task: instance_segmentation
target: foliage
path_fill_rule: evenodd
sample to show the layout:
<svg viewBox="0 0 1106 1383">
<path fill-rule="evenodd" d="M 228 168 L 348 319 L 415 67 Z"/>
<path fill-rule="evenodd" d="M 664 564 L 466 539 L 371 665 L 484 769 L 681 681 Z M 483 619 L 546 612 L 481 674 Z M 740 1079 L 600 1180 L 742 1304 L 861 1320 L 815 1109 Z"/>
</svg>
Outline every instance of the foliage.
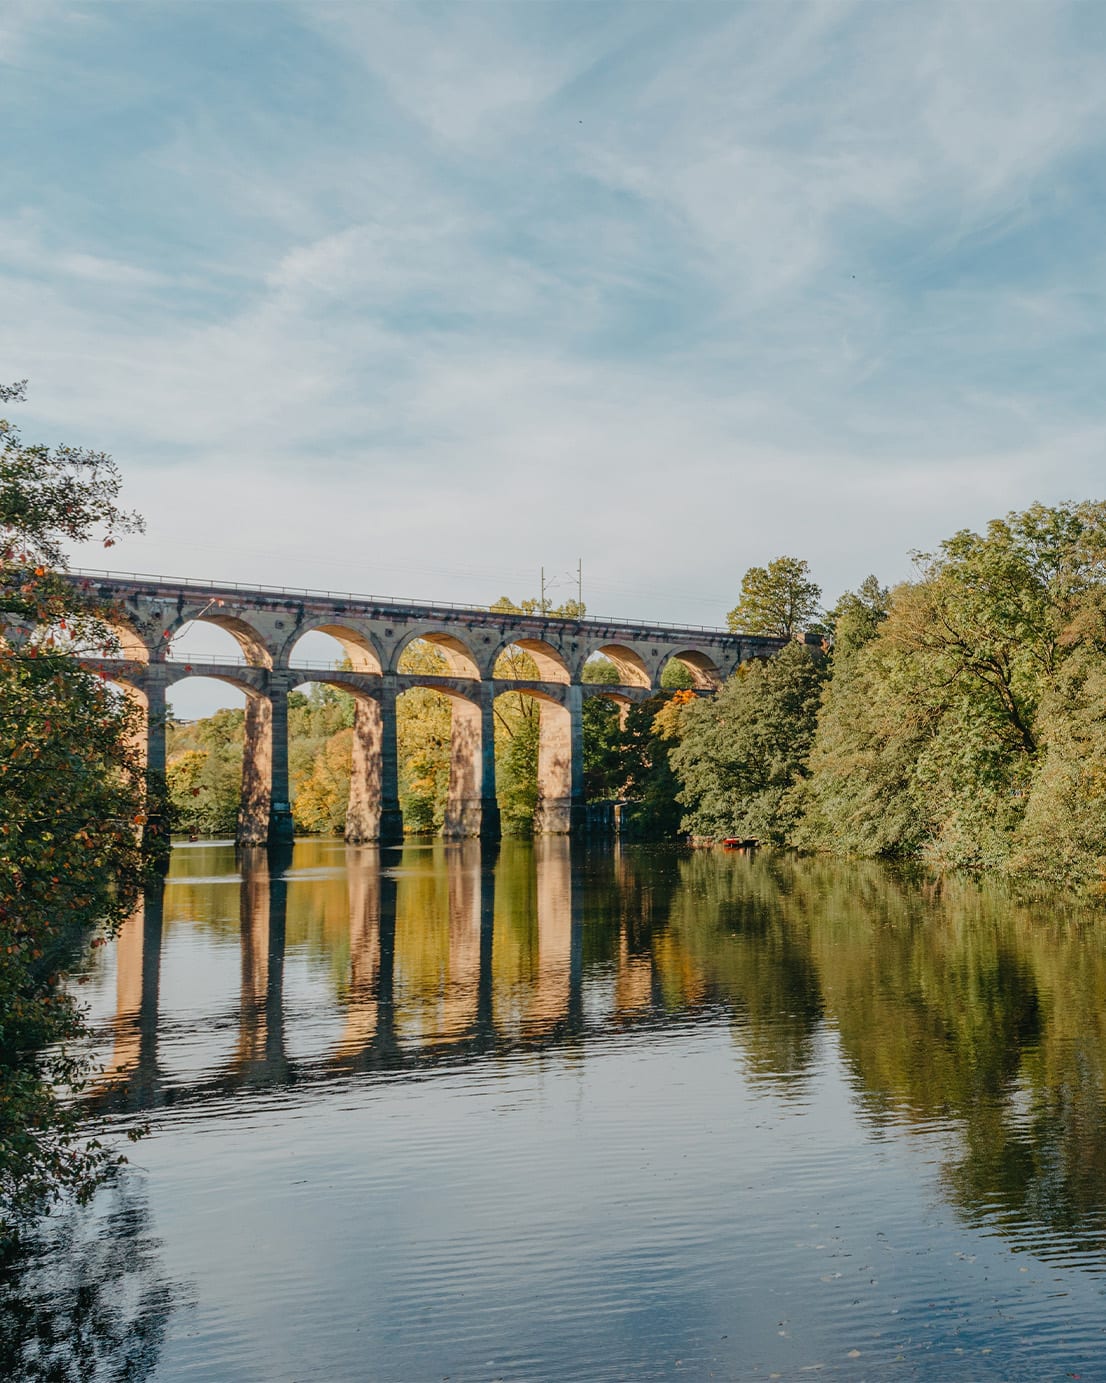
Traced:
<svg viewBox="0 0 1106 1383">
<path fill-rule="evenodd" d="M 623 828 L 629 835 L 642 839 L 672 838 L 679 832 L 681 812 L 677 797 L 680 784 L 670 761 L 670 745 L 665 732 L 662 714 L 671 699 L 687 694 L 660 692 L 628 708 L 621 739 L 623 787 L 620 794 L 628 800 L 623 812 Z"/>
<path fill-rule="evenodd" d="M 825 661 L 803 645 L 793 642 L 771 660 L 744 665 L 714 698 L 690 706 L 683 712 L 680 740 L 670 756 L 681 785 L 679 800 L 687 807 L 682 826 L 696 836 L 718 837 L 733 835 L 786 843 L 800 818 L 802 805 L 801 787 L 816 726 L 820 692 L 826 675 Z"/>
<path fill-rule="evenodd" d="M 503 834 L 525 836 L 531 832 L 538 794 L 538 763 L 540 743 L 540 703 L 533 697 L 522 693 L 510 692 L 499 696 L 496 705 L 496 782 Z"/>
<path fill-rule="evenodd" d="M 66 567 L 65 543 L 88 541 L 97 536 L 110 548 L 118 535 L 141 530 L 142 522 L 136 515 L 120 510 L 116 503 L 122 479 L 113 459 L 105 453 L 71 446 L 52 447 L 24 442 L 16 425 L 0 418 L 0 526 L 4 535 L 4 561 L 58 568 Z M 24 400 L 26 380 L 14 385 L 0 385 L 0 403 Z"/>
<path fill-rule="evenodd" d="M 233 835 L 236 826 L 241 790 L 245 715 L 242 709 L 224 707 L 211 716 L 190 724 L 169 723 L 167 730 L 167 777 L 168 791 L 178 827 L 194 835 Z"/>
<path fill-rule="evenodd" d="M 856 592 L 847 592 L 841 596 L 829 614 L 828 621 L 833 643 L 835 666 L 840 667 L 842 660 L 851 657 L 869 643 L 878 634 L 880 626 L 887 617 L 890 607 L 890 591 L 880 584 L 876 576 L 868 575 Z"/>
<path fill-rule="evenodd" d="M 1067 660 L 1041 700 L 1035 727 L 1042 746 L 1041 764 L 1036 772 L 1023 819 L 1013 839 L 1008 866 L 1012 873 L 1034 876 L 1060 886 L 1106 888 L 1106 655 L 1101 642 L 1077 648 Z"/>
<path fill-rule="evenodd" d="M 605 696 L 594 696 L 583 703 L 583 741 L 585 796 L 588 801 L 616 800 L 620 797 L 626 774 L 623 762 L 623 744 L 620 709 L 617 703 Z"/>
<path fill-rule="evenodd" d="M 321 683 L 312 683 L 307 694 L 296 691 L 289 695 L 289 772 L 294 822 L 297 830 L 310 833 L 339 834 L 344 832 L 351 776 L 353 727 L 355 714 L 355 700 L 347 691 Z"/>
<path fill-rule="evenodd" d="M 294 690 L 288 698 L 289 774 L 295 825 L 302 832 L 342 834 L 348 802 L 354 701 L 349 692 L 320 683 L 312 683 L 307 695 Z M 191 724 L 170 723 L 168 728 L 167 771 L 169 794 L 179 827 L 196 835 L 230 835 L 235 830 L 241 794 L 245 717 L 242 709 L 225 708 Z"/>
<path fill-rule="evenodd" d="M 1093 675 L 1103 605 L 1106 505 L 1086 503 L 1032 508 L 992 522 L 983 535 L 962 531 L 943 544 L 937 554 L 918 557 L 918 579 L 898 588 L 864 639 L 838 653 L 811 764 L 810 811 L 803 842 L 861 854 L 924 854 L 939 864 L 1052 873 L 1086 881 L 1095 874 L 1093 770 L 1085 774 L 1072 757 L 1094 745 L 1094 725 L 1083 698 Z M 1055 811 L 1072 831 L 1063 839 L 1045 822 Z"/>
<path fill-rule="evenodd" d="M 145 875 L 146 861 L 140 842 L 146 810 L 144 767 L 136 748 L 138 728 L 131 703 L 82 666 L 76 655 L 86 641 L 94 648 L 109 645 L 112 611 L 98 604 L 91 592 L 61 576 L 65 543 L 135 529 L 139 522 L 116 508 L 119 476 L 109 457 L 79 449 L 26 446 L 11 423 L 0 421 L 0 610 L 7 638 L 0 649 L 0 1238 L 11 1238 L 29 1218 L 68 1192 L 84 1201 L 117 1160 L 95 1141 L 81 1136 L 74 1107 L 63 1098 L 89 1074 L 87 1060 L 77 1053 L 84 1028 L 81 1010 L 59 984 L 59 971 L 73 958 L 91 927 L 100 923 L 108 933 L 128 914 Z M 22 398 L 20 386 L 0 389 L 0 399 Z"/>
<path fill-rule="evenodd" d="M 449 783 L 452 710 L 448 696 L 429 688 L 415 686 L 397 699 L 397 740 L 399 759 L 399 794 L 405 827 L 408 831 L 426 832 L 438 829 L 443 823 Z M 430 643 L 417 639 L 405 649 L 400 666 L 406 672 L 443 676 L 449 671 L 445 656 Z"/>
<path fill-rule="evenodd" d="M 753 567 L 747 570 L 742 580 L 740 598 L 737 606 L 726 615 L 730 630 L 789 638 L 808 626 L 817 613 L 821 590 L 811 579 L 807 562 L 793 557 L 783 556 L 769 563 L 767 568 Z"/>
<path fill-rule="evenodd" d="M 549 618 L 582 619 L 586 614 L 586 604 L 578 600 L 569 599 L 556 606 L 548 596 L 544 601 L 539 598 L 531 598 L 516 602 L 507 596 L 502 596 L 488 607 L 493 612 L 535 615 Z"/>
<path fill-rule="evenodd" d="M 293 816 L 297 831 L 312 834 L 341 835 L 345 829 L 351 777 L 353 732 L 349 727 L 337 731 L 320 745 L 310 763 L 310 772 L 300 777 L 297 783 L 293 805 Z"/>
<path fill-rule="evenodd" d="M 668 690 L 690 690 L 696 685 L 694 677 L 687 665 L 676 658 L 671 658 L 664 667 L 659 680 L 661 688 Z"/>
</svg>

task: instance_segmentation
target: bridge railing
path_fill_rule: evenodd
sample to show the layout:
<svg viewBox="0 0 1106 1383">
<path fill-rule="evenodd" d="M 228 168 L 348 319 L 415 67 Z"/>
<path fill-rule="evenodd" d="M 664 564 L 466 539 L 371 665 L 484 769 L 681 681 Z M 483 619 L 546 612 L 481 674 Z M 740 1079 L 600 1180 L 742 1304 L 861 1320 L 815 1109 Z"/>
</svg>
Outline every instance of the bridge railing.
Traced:
<svg viewBox="0 0 1106 1383">
<path fill-rule="evenodd" d="M 70 568 L 69 576 L 97 581 L 126 582 L 190 589 L 207 593 L 211 591 L 325 599 L 392 607 L 400 609 L 414 607 L 427 610 L 447 610 L 452 612 L 484 615 L 501 613 L 487 606 L 446 601 L 434 601 L 309 588 L 218 581 L 204 582 L 194 579 L 169 577 L 148 573 L 111 571 L 100 569 Z M 735 637 L 734 632 L 717 626 L 589 615 L 580 618 L 560 616 L 548 612 L 528 614 L 517 612 L 523 618 L 601 626 L 611 625 L 644 631 L 663 630 Z"/>
</svg>

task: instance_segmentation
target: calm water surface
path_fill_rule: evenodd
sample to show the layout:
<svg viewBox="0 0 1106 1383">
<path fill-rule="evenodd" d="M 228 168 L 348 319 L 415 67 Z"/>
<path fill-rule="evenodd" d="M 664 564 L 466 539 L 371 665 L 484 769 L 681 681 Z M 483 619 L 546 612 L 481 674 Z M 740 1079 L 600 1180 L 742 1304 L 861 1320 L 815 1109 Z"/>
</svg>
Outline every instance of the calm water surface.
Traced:
<svg viewBox="0 0 1106 1383">
<path fill-rule="evenodd" d="M 213 843 L 177 847 L 166 886 L 114 945 L 94 952 L 83 980 L 106 1070 L 87 1098 L 89 1118 L 115 1136 L 139 1115 L 151 1124 L 124 1177 L 84 1212 L 60 1218 L 40 1250 L 7 1279 L 0 1328 L 8 1378 L 266 1383 L 277 1380 L 517 1380 L 801 1377 L 807 1371 L 849 1378 L 1106 1379 L 1106 922 L 964 884 L 915 881 L 871 866 L 635 848 L 584 852 L 547 839 L 534 845 L 412 845 L 391 852 L 304 841 L 283 861 Z"/>
</svg>

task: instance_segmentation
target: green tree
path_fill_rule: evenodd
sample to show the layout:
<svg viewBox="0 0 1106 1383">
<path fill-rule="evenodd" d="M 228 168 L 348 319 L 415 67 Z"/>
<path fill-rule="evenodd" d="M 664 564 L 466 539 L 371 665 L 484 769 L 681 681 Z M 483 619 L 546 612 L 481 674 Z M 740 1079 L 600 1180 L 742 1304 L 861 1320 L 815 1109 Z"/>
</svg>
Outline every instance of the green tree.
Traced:
<svg viewBox="0 0 1106 1383">
<path fill-rule="evenodd" d="M 397 739 L 399 751 L 399 791 L 405 829 L 412 832 L 430 832 L 442 826 L 449 787 L 452 710 L 448 697 L 430 688 L 416 686 L 405 692 L 397 701 Z M 415 639 L 404 651 L 400 665 L 404 671 L 439 676 L 449 673 L 445 656 L 429 642 Z"/>
<path fill-rule="evenodd" d="M 67 1193 L 85 1200 L 115 1162 L 103 1147 L 81 1135 L 77 1112 L 65 1095 L 84 1081 L 90 1068 L 79 1052 L 84 1025 L 80 1009 L 59 984 L 59 976 L 95 923 L 110 931 L 128 915 L 145 874 L 139 829 L 146 819 L 144 769 L 135 749 L 137 726 L 129 703 L 79 663 L 80 649 L 110 647 L 112 611 L 99 606 L 91 593 L 63 577 L 65 545 L 101 534 L 106 545 L 140 523 L 116 506 L 120 477 L 109 456 L 80 448 L 24 445 L 16 426 L 0 419 L 0 613 L 7 638 L 0 647 L 0 1238 L 11 1239 L 32 1215 Z M 22 386 L 0 388 L 0 403 L 22 399 Z"/>
<path fill-rule="evenodd" d="M 293 805 L 296 829 L 307 833 L 341 835 L 345 829 L 351 776 L 353 731 L 342 727 L 325 739 L 310 760 L 310 771 L 299 779 Z"/>
<path fill-rule="evenodd" d="M 168 791 L 177 826 L 190 834 L 225 836 L 235 833 L 241 793 L 245 714 L 241 708 L 223 708 L 210 716 L 188 724 L 169 722 L 167 739 L 167 769 Z"/>
<path fill-rule="evenodd" d="M 755 567 L 749 568 L 742 579 L 740 599 L 737 605 L 727 616 L 728 628 L 735 631 L 789 638 L 806 627 L 817 613 L 821 592 L 820 587 L 811 580 L 808 562 L 793 557 L 783 556 L 769 563 L 767 568 Z"/>
<path fill-rule="evenodd" d="M 345 690 L 314 681 L 306 694 L 296 691 L 289 696 L 289 767 L 293 815 L 297 831 L 308 833 L 340 834 L 344 831 L 352 770 L 352 728 L 355 716 L 355 699 Z"/>
<path fill-rule="evenodd" d="M 589 801 L 616 800 L 621 794 L 626 775 L 623 759 L 623 739 L 619 706 L 607 697 L 595 696 L 583 703 L 583 744 L 585 796 Z"/>
<path fill-rule="evenodd" d="M 671 745 L 663 714 L 671 702 L 687 692 L 659 692 L 628 709 L 621 738 L 621 774 L 623 781 L 622 795 L 628 800 L 623 813 L 623 828 L 629 835 L 644 839 L 672 838 L 679 832 L 681 811 L 677 796 L 681 784 L 671 763 Z"/>
<path fill-rule="evenodd" d="M 672 658 L 664 667 L 659 680 L 661 688 L 668 690 L 689 690 L 695 687 L 695 679 L 688 666 L 677 658 Z"/>
<path fill-rule="evenodd" d="M 694 834 L 708 837 L 747 836 L 778 843 L 787 842 L 801 815 L 803 780 L 816 726 L 820 692 L 826 676 L 825 660 L 800 643 L 788 644 L 774 658 L 742 665 L 715 697 L 689 706 L 684 713 L 681 740 L 670 756 L 681 785 L 679 799 L 688 808 L 682 825 Z"/>
<path fill-rule="evenodd" d="M 1106 504 L 1084 503 L 1032 507 L 991 523 L 984 534 L 962 531 L 943 543 L 936 554 L 918 556 L 918 578 L 895 589 L 885 613 L 877 592 L 863 618 L 850 606 L 855 638 L 839 639 L 813 757 L 804 842 L 868 854 L 922 854 L 941 864 L 978 868 L 1043 868 L 1046 855 L 1059 870 L 1072 867 L 1072 840 L 1081 859 L 1093 859 L 1092 774 L 1076 772 L 1075 756 L 1093 746 L 1096 734 L 1082 707 L 1102 621 L 1106 564 Z M 1060 805 L 1073 831 L 1065 846 L 1047 844 L 1042 826 Z M 1074 824 L 1082 816 L 1091 834 Z"/>
<path fill-rule="evenodd" d="M 891 608 L 891 595 L 870 576 L 857 591 L 843 594 L 830 614 L 833 628 L 832 676 L 824 687 L 804 797 L 804 817 L 793 836 L 793 844 L 843 854 L 897 857 L 917 852 L 928 831 L 927 813 L 914 792 L 913 770 L 932 727 L 931 716 L 917 704 L 908 708 L 904 684 L 913 675 L 909 660 L 878 639 Z"/>
<path fill-rule="evenodd" d="M 856 592 L 847 592 L 841 596 L 829 614 L 828 623 L 832 634 L 835 667 L 867 645 L 878 633 L 890 610 L 890 591 L 882 586 L 874 575 L 868 575 Z"/>
</svg>

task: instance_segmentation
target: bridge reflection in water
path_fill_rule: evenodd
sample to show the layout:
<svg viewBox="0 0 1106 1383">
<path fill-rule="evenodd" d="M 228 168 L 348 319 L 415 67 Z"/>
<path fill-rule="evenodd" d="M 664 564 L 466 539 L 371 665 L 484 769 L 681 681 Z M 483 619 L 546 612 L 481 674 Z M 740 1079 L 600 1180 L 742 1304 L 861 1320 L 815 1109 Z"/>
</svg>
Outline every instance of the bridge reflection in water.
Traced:
<svg viewBox="0 0 1106 1383">
<path fill-rule="evenodd" d="M 420 1079 L 475 1063 L 601 1049 L 622 1035 L 705 1022 L 728 1025 L 746 1082 L 796 1109 L 813 1096 L 828 1071 L 846 1070 L 856 1116 L 883 1137 L 891 1127 L 948 1135 L 942 1188 L 963 1215 L 1036 1243 L 1076 1244 L 1101 1271 L 1106 1240 L 1106 931 L 1097 912 L 1084 915 L 1055 900 L 1017 901 L 996 887 L 780 855 L 752 858 L 634 848 L 585 849 L 565 836 L 525 843 L 437 842 L 392 849 L 303 840 L 283 854 L 216 844 L 177 847 L 167 882 L 126 925 L 115 947 L 114 1014 L 104 1013 L 105 1072 L 85 1097 L 96 1112 L 212 1107 L 215 1123 L 259 1097 L 304 1101 L 305 1087 L 397 1073 Z"/>
<path fill-rule="evenodd" d="M 142 1109 L 219 1095 L 254 1086 L 323 1079 L 371 1069 L 419 1069 L 444 1059 L 538 1047 L 570 1038 L 582 1030 L 582 897 L 585 877 L 578 848 L 563 836 L 526 844 L 489 845 L 474 841 L 385 849 L 308 841 L 286 851 L 218 846 L 178 848 L 169 880 L 153 890 L 123 928 L 116 944 L 116 1002 L 109 1057 L 88 1098 L 101 1109 Z M 203 1035 L 159 1020 L 163 937 L 198 911 L 201 925 L 227 933 L 226 885 L 237 886 L 240 981 L 237 1003 L 203 1019 L 208 1035 L 237 1028 L 230 1056 L 190 1080 L 166 1079 L 163 1060 L 177 1042 L 193 1050 Z M 331 1008 L 341 1016 L 341 1031 L 322 1054 L 293 1062 L 286 1051 L 284 981 L 291 896 L 298 947 L 325 951 L 328 963 L 344 969 L 333 977 Z M 650 991 L 648 956 L 633 957 L 626 936 L 620 940 L 616 1008 L 634 1009 Z M 601 858 L 613 885 L 621 866 L 616 849 Z M 199 855 L 208 872 L 193 880 L 185 867 Z M 225 901 L 203 900 L 204 890 Z"/>
</svg>

